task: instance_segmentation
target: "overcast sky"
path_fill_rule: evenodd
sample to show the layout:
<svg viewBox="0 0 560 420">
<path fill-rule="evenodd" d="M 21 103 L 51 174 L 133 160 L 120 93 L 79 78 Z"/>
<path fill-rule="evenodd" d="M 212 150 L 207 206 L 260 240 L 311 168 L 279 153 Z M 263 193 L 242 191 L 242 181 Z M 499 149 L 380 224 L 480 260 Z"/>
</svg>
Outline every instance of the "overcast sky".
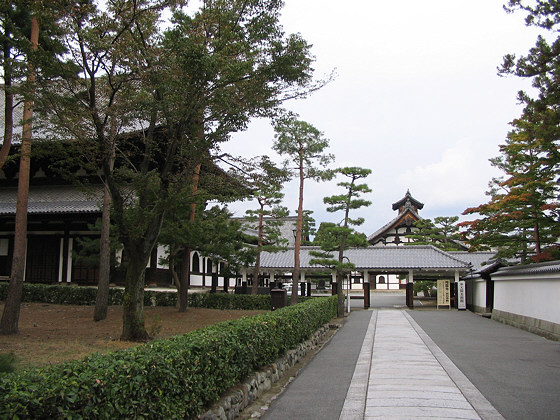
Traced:
<svg viewBox="0 0 560 420">
<path fill-rule="evenodd" d="M 516 100 L 517 91 L 529 87 L 528 81 L 497 76 L 497 69 L 506 53 L 525 54 L 534 44 L 537 32 L 525 26 L 523 14 L 506 14 L 500 0 L 402 0 L 398 1 L 353 0 L 345 2 L 330 0 L 287 0 L 281 20 L 287 33 L 299 32 L 314 48 L 316 76 L 321 77 L 335 69 L 339 77 L 307 99 L 288 103 L 286 107 L 317 128 L 330 140 L 330 152 L 336 156 L 336 167 L 357 166 L 368 168 L 374 172 L 366 181 L 373 191 L 367 198 L 373 202 L 371 206 L 354 214 L 367 220 L 358 230 L 369 235 L 396 216 L 390 205 L 402 198 L 408 189 L 425 206 L 420 215 L 425 218 L 460 215 L 464 209 L 486 202 L 485 192 L 490 179 L 499 174 L 487 160 L 498 155 L 498 145 L 504 142 L 511 121 L 520 115 L 521 109 Z M 271 149 L 274 133 L 268 121 L 260 120 L 252 123 L 246 132 L 236 134 L 222 149 L 231 153 L 247 157 L 265 154 L 280 160 Z M 325 213 L 322 198 L 337 192 L 336 182 L 316 184 L 308 181 L 305 188 L 304 207 L 313 211 L 318 226 L 321 221 L 338 222 L 342 216 Z M 297 207 L 297 185 L 293 182 L 285 186 L 285 204 L 294 214 Z M 238 216 L 242 216 L 247 207 L 247 203 L 229 206 Z"/>
</svg>

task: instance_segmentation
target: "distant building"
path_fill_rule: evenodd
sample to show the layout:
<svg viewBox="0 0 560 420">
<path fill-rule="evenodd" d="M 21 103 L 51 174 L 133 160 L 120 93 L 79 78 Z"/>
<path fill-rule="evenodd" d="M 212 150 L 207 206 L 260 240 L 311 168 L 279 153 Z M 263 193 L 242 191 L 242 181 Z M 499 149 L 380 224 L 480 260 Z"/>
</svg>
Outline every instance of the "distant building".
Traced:
<svg viewBox="0 0 560 420">
<path fill-rule="evenodd" d="M 412 241 L 406 236 L 412 234 L 418 229 L 414 227 L 415 222 L 421 219 L 418 213 L 424 206 L 424 204 L 413 198 L 409 190 L 407 192 L 403 198 L 392 205 L 392 209 L 398 211 L 398 215 L 392 220 L 368 237 L 368 242 L 373 246 L 396 246 L 403 245 Z"/>
</svg>

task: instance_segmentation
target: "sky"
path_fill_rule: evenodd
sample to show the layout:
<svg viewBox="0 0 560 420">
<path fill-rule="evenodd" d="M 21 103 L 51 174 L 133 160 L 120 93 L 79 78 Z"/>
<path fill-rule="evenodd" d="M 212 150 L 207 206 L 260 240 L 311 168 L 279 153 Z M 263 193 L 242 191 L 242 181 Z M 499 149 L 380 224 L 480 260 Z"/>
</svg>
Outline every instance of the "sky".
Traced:
<svg viewBox="0 0 560 420">
<path fill-rule="evenodd" d="M 284 106 L 321 131 L 330 142 L 329 152 L 336 156 L 335 167 L 356 166 L 372 169 L 372 173 L 365 181 L 373 192 L 364 197 L 372 202 L 371 206 L 355 211 L 351 217 L 365 217 L 365 223 L 357 229 L 369 236 L 397 215 L 390 206 L 410 191 L 414 198 L 426 204 L 420 214 L 424 218 L 443 216 L 459 216 L 467 208 L 487 202 L 488 181 L 501 173 L 491 166 L 488 159 L 497 156 L 510 128 L 508 123 L 520 115 L 522 108 L 517 101 L 517 91 L 530 88 L 530 81 L 497 75 L 497 68 L 507 53 L 524 54 L 534 45 L 538 31 L 525 26 L 523 13 L 508 14 L 503 9 L 503 0 L 401 0 L 397 1 L 353 0 L 343 2 L 331 0 L 286 0 L 281 20 L 286 33 L 300 33 L 313 47 L 315 74 L 319 79 L 336 69 L 337 79 L 306 99 L 288 102 Z M 267 154 L 279 163 L 282 159 L 272 149 L 274 132 L 268 120 L 254 120 L 245 132 L 237 133 L 222 147 L 223 151 L 247 157 Z M 320 183 L 305 181 L 304 208 L 312 210 L 318 226 L 322 221 L 339 222 L 343 215 L 325 212 L 323 197 L 341 192 L 335 181 Z M 284 203 L 294 216 L 297 208 L 297 182 L 286 183 Z M 238 216 L 243 216 L 246 209 L 254 205 L 245 201 L 228 206 Z"/>
</svg>

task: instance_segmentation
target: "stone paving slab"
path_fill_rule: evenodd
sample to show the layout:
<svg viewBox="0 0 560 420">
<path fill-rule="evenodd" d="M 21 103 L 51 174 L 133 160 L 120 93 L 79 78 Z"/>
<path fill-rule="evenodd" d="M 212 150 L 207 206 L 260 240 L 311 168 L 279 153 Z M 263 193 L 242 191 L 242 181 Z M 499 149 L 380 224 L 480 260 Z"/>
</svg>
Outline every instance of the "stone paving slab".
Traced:
<svg viewBox="0 0 560 420">
<path fill-rule="evenodd" d="M 444 400 L 429 398 L 425 394 L 424 398 L 411 398 L 407 396 L 403 396 L 399 398 L 367 398 L 366 407 L 429 407 L 452 408 L 456 408 L 466 410 L 472 410 L 472 406 L 468 402 L 461 398 L 454 400 Z M 437 403 L 433 404 L 435 400 Z"/>
<path fill-rule="evenodd" d="M 500 415 L 452 363 L 423 332 L 419 326 L 402 310 L 379 310 L 371 319 L 347 396 L 339 420 L 390 419 L 406 418 L 455 419 L 503 419 Z"/>
</svg>

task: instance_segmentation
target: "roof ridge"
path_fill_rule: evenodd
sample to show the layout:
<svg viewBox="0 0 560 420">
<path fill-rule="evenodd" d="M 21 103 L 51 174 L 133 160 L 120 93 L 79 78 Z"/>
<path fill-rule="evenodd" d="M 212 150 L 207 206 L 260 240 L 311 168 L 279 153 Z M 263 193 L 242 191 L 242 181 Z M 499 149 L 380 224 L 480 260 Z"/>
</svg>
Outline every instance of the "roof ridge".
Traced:
<svg viewBox="0 0 560 420">
<path fill-rule="evenodd" d="M 471 264 L 469 263 L 468 263 L 452 255 L 448 252 L 441 249 L 433 245 L 426 245 L 433 248 L 437 251 L 451 258 L 468 266 Z"/>
</svg>

